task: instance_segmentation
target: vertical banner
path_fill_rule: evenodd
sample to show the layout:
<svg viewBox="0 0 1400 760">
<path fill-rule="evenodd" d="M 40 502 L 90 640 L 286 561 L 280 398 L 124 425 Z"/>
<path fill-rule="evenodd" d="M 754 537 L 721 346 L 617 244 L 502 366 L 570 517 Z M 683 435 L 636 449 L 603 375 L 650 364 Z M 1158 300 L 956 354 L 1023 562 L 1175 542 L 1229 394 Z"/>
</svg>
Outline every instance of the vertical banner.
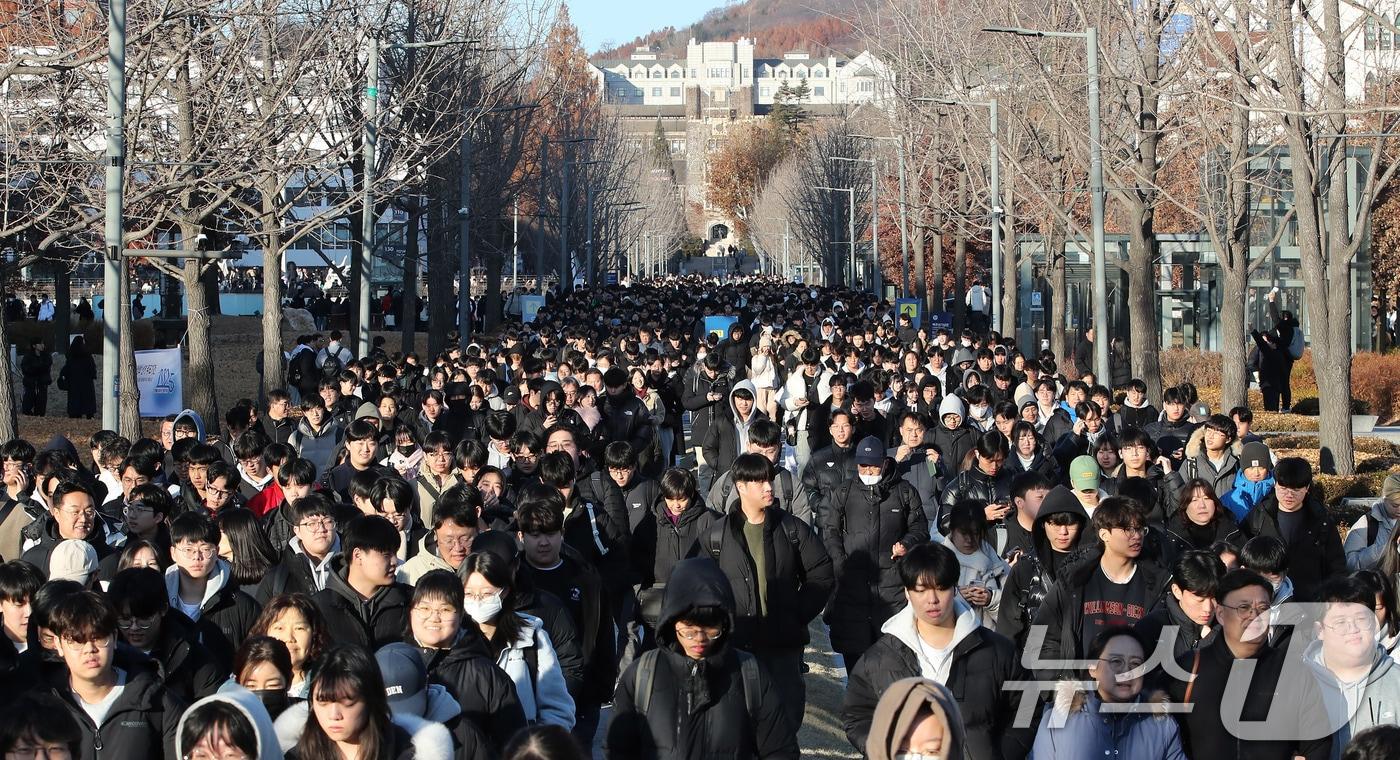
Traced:
<svg viewBox="0 0 1400 760">
<path fill-rule="evenodd" d="M 520 297 L 521 311 L 521 318 L 523 323 L 534 323 L 538 312 L 544 305 L 545 301 L 545 296 L 533 295 L 525 295 Z"/>
<path fill-rule="evenodd" d="M 713 315 L 704 317 L 704 327 L 706 336 L 716 333 L 721 341 L 728 337 L 729 327 L 738 321 L 738 317 L 733 315 Z"/>
<path fill-rule="evenodd" d="M 953 326 L 953 316 L 951 312 L 947 311 L 931 312 L 929 328 L 931 333 L 935 333 L 939 330 L 946 330 L 951 331 Z"/>
<path fill-rule="evenodd" d="M 921 299 L 913 298 L 902 298 L 896 300 L 896 317 L 908 314 L 911 318 L 912 326 L 916 329 L 920 328 L 922 323 L 922 303 Z"/>
<path fill-rule="evenodd" d="M 180 348 L 171 349 L 135 351 L 137 384 L 140 393 L 139 414 L 143 417 L 162 417 L 178 413 L 184 408 L 182 382 L 182 360 Z"/>
</svg>

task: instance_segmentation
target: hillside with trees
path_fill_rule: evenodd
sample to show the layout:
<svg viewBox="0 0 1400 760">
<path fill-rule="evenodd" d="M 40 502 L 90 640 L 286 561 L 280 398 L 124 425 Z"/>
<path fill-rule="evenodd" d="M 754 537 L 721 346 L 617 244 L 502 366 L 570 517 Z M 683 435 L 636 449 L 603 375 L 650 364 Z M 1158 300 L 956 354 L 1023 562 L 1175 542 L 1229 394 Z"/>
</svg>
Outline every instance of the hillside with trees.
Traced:
<svg viewBox="0 0 1400 760">
<path fill-rule="evenodd" d="M 788 51 L 801 49 L 816 52 L 831 49 L 846 52 L 857 43 L 856 32 L 849 22 L 836 16 L 840 4 L 834 0 L 746 0 L 708 11 L 699 21 L 685 27 L 665 27 L 620 44 L 605 43 L 594 55 L 595 59 L 623 58 L 640 46 L 650 46 L 666 55 L 684 56 L 686 43 L 692 37 L 700 41 L 730 40 L 745 36 L 756 38 L 758 57 L 777 57 Z"/>
</svg>

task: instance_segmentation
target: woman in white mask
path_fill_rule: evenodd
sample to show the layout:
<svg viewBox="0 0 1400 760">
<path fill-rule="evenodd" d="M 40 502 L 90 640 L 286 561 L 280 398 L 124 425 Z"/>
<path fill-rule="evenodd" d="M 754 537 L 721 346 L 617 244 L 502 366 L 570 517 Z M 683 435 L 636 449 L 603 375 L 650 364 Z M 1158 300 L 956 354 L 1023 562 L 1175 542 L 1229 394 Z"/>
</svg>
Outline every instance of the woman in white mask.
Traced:
<svg viewBox="0 0 1400 760">
<path fill-rule="evenodd" d="M 527 722 L 558 725 L 571 730 L 575 721 L 575 703 L 567 690 L 562 670 L 550 639 L 538 618 L 517 611 L 512 569 L 507 562 L 494 554 L 479 552 L 468 556 L 458 573 L 464 578 L 464 610 L 479 627 L 497 664 L 513 680 Z"/>
</svg>

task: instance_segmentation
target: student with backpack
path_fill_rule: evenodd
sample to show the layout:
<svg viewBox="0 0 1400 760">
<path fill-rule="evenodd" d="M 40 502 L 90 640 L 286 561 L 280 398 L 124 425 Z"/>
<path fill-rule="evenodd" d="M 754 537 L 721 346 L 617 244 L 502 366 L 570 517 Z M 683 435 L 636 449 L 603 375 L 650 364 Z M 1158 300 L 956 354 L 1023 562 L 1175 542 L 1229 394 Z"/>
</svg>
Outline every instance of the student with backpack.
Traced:
<svg viewBox="0 0 1400 760">
<path fill-rule="evenodd" d="M 645 759 L 678 757 L 795 758 L 799 756 L 795 725 L 790 719 L 776 686 L 755 656 L 736 647 L 736 598 L 727 576 L 711 558 L 697 557 L 676 564 L 666 588 L 657 630 L 658 648 L 643 653 L 623 674 L 617 685 L 605 748 L 607 758 Z"/>
<path fill-rule="evenodd" d="M 812 528 L 774 503 L 774 464 L 762 454 L 746 453 L 737 457 L 731 470 L 738 498 L 734 509 L 717 522 L 702 540 L 701 555 L 708 553 L 719 565 L 734 589 L 736 617 L 732 645 L 750 651 L 767 665 L 792 724 L 800 724 L 805 707 L 805 687 L 802 676 L 803 649 L 809 640 L 808 625 L 824 609 L 835 582 L 831 559 Z"/>
</svg>

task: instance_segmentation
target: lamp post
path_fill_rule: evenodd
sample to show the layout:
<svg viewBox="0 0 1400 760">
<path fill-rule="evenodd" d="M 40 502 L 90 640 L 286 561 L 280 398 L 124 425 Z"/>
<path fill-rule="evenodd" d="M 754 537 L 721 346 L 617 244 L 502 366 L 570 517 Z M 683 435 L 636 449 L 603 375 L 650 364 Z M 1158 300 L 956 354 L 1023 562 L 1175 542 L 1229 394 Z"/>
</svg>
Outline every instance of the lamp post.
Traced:
<svg viewBox="0 0 1400 760">
<path fill-rule="evenodd" d="M 999 120 L 998 100 L 994 97 L 984 101 L 967 101 L 948 98 L 928 97 L 913 100 L 948 105 L 988 108 L 990 132 L 989 143 L 989 164 L 991 204 L 991 212 L 992 305 L 990 322 L 993 330 L 998 328 L 997 318 L 1000 311 L 1002 292 L 1001 274 L 1003 237 L 1002 220 L 1003 209 L 1000 180 L 1000 166 L 998 132 Z"/>
<path fill-rule="evenodd" d="M 824 186 L 815 186 L 814 189 L 835 192 L 844 192 L 850 194 L 850 200 L 848 204 L 848 234 L 850 249 L 849 271 L 851 284 L 854 284 L 855 274 L 855 260 L 856 256 L 855 249 L 854 226 L 854 188 L 840 188 Z"/>
<path fill-rule="evenodd" d="M 852 133 L 851 137 L 861 139 L 894 141 L 898 152 L 899 218 L 901 241 L 902 274 L 901 291 L 903 297 L 907 298 L 911 296 L 910 279 L 910 270 L 907 211 L 906 170 L 902 135 L 886 136 L 876 136 Z"/>
<path fill-rule="evenodd" d="M 106 137 L 105 198 L 103 280 L 104 299 L 103 310 L 103 357 L 101 393 L 103 428 L 114 431 L 118 426 L 118 400 L 113 393 L 119 368 L 118 341 L 120 306 L 125 299 L 121 286 L 126 276 L 121 254 L 123 247 L 123 188 L 125 157 L 124 122 L 126 107 L 125 60 L 126 26 L 126 0 L 110 0 L 108 22 L 107 114 L 108 122 Z"/>
<path fill-rule="evenodd" d="M 871 200 L 872 216 L 871 221 L 872 243 L 872 262 L 873 268 L 872 281 L 876 297 L 877 311 L 879 302 L 883 299 L 883 278 L 878 246 L 878 164 L 875 158 L 859 158 L 832 156 L 828 158 L 833 161 L 842 161 L 854 163 L 869 163 L 871 167 Z"/>
<path fill-rule="evenodd" d="M 1097 29 L 1091 26 L 1080 32 L 1046 31 L 1012 27 L 986 27 L 981 31 L 1039 38 L 1068 38 L 1083 39 L 1086 47 L 1088 88 L 1087 104 L 1089 117 L 1090 179 L 1094 274 L 1093 301 L 1094 323 L 1098 333 L 1094 342 L 1096 375 L 1101 379 L 1110 377 L 1108 356 L 1107 293 L 1105 228 L 1105 191 L 1103 175 L 1100 109 L 1100 83 Z"/>
</svg>

